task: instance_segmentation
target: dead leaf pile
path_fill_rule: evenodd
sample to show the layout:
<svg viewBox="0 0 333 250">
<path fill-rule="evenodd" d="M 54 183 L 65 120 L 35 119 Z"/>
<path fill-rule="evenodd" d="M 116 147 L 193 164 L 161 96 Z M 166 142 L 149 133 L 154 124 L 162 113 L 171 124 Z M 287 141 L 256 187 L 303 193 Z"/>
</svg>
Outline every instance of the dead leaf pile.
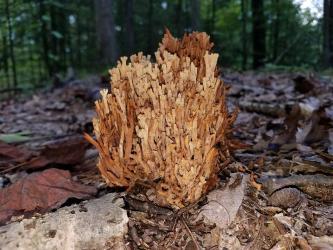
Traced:
<svg viewBox="0 0 333 250">
<path fill-rule="evenodd" d="M 95 167 L 97 154 L 92 154 L 88 144 L 82 135 L 83 131 L 90 132 L 89 124 L 93 115 L 91 91 L 98 88 L 98 84 L 85 84 L 80 80 L 76 80 L 60 88 L 54 88 L 43 90 L 30 97 L 21 97 L 16 100 L 4 101 L 0 103 L 0 177 L 3 189 L 0 189 L 1 205 L 0 220 L 2 224 L 13 215 L 30 214 L 34 212 L 45 212 L 57 208 L 70 198 L 85 199 L 90 198 L 97 192 L 95 187 L 100 181 Z M 71 181 L 70 172 L 61 169 L 70 170 L 82 182 L 89 184 L 91 186 L 85 186 L 75 182 Z M 43 172 L 35 172 L 44 170 Z"/>
</svg>

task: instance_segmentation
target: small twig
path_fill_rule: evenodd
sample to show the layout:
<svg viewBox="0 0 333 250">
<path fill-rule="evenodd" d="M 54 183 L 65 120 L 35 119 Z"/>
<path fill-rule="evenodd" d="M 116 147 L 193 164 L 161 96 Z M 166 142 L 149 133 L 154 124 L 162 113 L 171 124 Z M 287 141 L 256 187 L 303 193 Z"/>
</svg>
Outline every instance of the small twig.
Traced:
<svg viewBox="0 0 333 250">
<path fill-rule="evenodd" d="M 181 221 L 189 234 L 192 239 L 192 241 L 193 241 L 195 245 L 197 250 L 200 250 L 200 247 L 192 232 L 186 223 L 182 215 L 181 217 Z"/>
<path fill-rule="evenodd" d="M 174 219 L 174 222 L 172 227 L 172 231 L 175 232 L 176 227 L 179 221 L 179 217 L 177 215 Z"/>
<path fill-rule="evenodd" d="M 259 229 L 251 245 L 247 246 L 246 249 L 251 249 L 252 245 L 253 247 L 257 241 L 259 237 L 259 235 L 262 230 L 264 223 L 263 224 L 264 220 L 264 217 L 262 216 L 260 216 L 259 219 L 260 220 Z"/>
<path fill-rule="evenodd" d="M 126 203 L 128 204 L 132 211 L 133 210 L 144 212 L 149 214 L 162 215 L 171 216 L 173 212 L 173 211 L 167 208 L 161 207 L 156 205 L 149 201 L 143 201 L 136 199 L 133 198 L 129 196 L 125 196 L 124 198 Z"/>
<path fill-rule="evenodd" d="M 141 244 L 140 238 L 138 236 L 137 231 L 135 227 L 133 222 L 129 222 L 129 225 L 128 223 L 130 230 L 129 229 L 130 235 L 135 244 L 139 247 Z"/>
<path fill-rule="evenodd" d="M 182 208 L 177 211 L 176 212 L 177 215 L 180 216 L 184 214 L 189 212 L 189 210 L 195 207 L 195 206 L 206 198 L 204 195 L 203 197 L 199 199 L 199 200 L 194 203 Z"/>
<path fill-rule="evenodd" d="M 131 237 L 134 242 L 138 247 L 143 246 L 147 248 L 148 249 L 149 249 L 149 245 L 146 244 L 148 243 L 146 243 L 139 237 L 136 229 L 134 223 L 130 221 L 129 223 L 130 231 L 129 229 L 130 235 Z"/>
<path fill-rule="evenodd" d="M 10 167 L 0 171 L 0 174 L 5 174 L 18 168 L 23 167 L 32 162 L 30 161 L 26 162 L 23 162 L 16 165 L 14 165 Z"/>
</svg>

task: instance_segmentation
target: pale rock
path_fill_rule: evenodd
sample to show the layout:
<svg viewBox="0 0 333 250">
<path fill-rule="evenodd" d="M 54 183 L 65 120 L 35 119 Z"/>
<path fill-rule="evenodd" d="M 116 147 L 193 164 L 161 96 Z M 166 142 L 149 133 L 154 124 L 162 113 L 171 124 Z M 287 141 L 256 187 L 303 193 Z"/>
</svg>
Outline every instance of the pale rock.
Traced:
<svg viewBox="0 0 333 250">
<path fill-rule="evenodd" d="M 128 219 L 126 211 L 121 208 L 124 202 L 120 199 L 114 201 L 116 194 L 110 193 L 100 198 L 62 208 L 52 213 L 46 214 L 38 218 L 34 217 L 0 227 L 0 249 L 5 250 L 19 249 L 30 250 L 38 250 L 59 249 L 63 250 L 80 249 L 110 249 L 124 249 L 123 237 L 127 232 L 127 225 Z"/>
</svg>

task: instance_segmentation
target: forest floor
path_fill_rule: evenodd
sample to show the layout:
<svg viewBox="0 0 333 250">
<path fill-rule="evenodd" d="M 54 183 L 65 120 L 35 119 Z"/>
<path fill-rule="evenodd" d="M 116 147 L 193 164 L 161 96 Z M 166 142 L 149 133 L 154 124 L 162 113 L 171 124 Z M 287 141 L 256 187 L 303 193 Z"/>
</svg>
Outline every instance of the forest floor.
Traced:
<svg viewBox="0 0 333 250">
<path fill-rule="evenodd" d="M 128 233 L 123 240 L 129 249 L 193 249 L 197 248 L 214 249 L 314 249 L 333 249 L 333 82 L 328 78 L 317 75 L 307 75 L 284 73 L 236 73 L 228 73 L 223 77 L 226 85 L 230 87 L 228 94 L 228 104 L 231 110 L 238 106 L 240 110 L 233 133 L 236 138 L 247 144 L 248 148 L 233 152 L 233 162 L 221 172 L 220 186 L 194 205 L 176 212 L 156 206 L 145 200 L 144 192 L 150 192 L 139 186 L 130 195 L 124 196 L 129 218 Z M 106 187 L 97 170 L 96 165 L 98 154 L 96 150 L 83 139 L 83 132 L 92 133 L 92 119 L 95 115 L 93 102 L 96 98 L 97 90 L 103 85 L 97 80 L 89 80 L 75 81 L 58 88 L 52 88 L 41 91 L 29 98 L 25 97 L 0 102 L 0 224 L 9 224 L 35 212 L 49 212 L 62 206 L 68 205 L 68 198 L 85 199 L 102 196 L 115 190 Z M 62 175 L 44 172 L 51 168 L 61 171 L 69 171 L 74 180 L 65 182 Z M 45 201 L 44 196 L 51 195 L 57 191 L 56 198 Z M 63 188 L 67 192 L 58 192 L 60 183 L 67 183 Z M 41 181 L 48 182 L 42 188 L 43 192 L 38 192 Z"/>
</svg>

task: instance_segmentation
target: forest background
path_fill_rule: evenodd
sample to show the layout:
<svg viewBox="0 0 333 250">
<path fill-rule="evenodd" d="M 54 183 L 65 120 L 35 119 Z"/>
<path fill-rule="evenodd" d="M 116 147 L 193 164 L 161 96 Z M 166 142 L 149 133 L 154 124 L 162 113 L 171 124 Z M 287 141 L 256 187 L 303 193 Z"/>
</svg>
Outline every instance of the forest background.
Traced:
<svg viewBox="0 0 333 250">
<path fill-rule="evenodd" d="M 298 70 L 325 71 L 329 73 L 333 63 L 333 0 L 294 1 L 290 0 L 97 0 L 61 0 L 14 0 L 0 0 L 0 90 L 4 92 L 20 89 L 33 89 L 47 85 L 73 71 L 81 77 L 88 74 L 106 74 L 108 68 L 115 64 L 119 56 L 129 55 L 142 51 L 146 54 L 153 54 L 156 49 L 166 27 L 176 36 L 180 37 L 183 33 L 195 30 L 207 32 L 212 38 L 216 52 L 220 53 L 220 63 L 225 69 L 240 70 Z M 309 3 L 310 8 L 306 8 L 305 3 Z"/>
</svg>

